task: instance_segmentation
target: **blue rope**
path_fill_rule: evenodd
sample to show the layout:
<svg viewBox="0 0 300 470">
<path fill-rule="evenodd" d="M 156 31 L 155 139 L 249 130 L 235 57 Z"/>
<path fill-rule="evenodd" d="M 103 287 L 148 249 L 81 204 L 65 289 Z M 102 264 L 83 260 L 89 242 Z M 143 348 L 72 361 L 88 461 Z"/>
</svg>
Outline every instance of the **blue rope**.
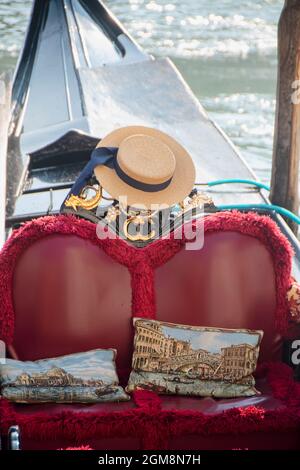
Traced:
<svg viewBox="0 0 300 470">
<path fill-rule="evenodd" d="M 296 215 L 290 211 L 280 206 L 275 205 L 271 204 L 231 204 L 227 205 L 221 205 L 216 207 L 220 210 L 230 210 L 235 209 L 239 210 L 260 209 L 270 212 L 275 211 L 275 212 L 287 217 L 299 225 L 300 225 L 300 218 Z"/>
<path fill-rule="evenodd" d="M 261 189 L 266 189 L 264 190 L 270 191 L 270 187 L 267 185 L 258 181 L 245 179 L 221 179 L 223 180 L 219 180 L 211 181 L 207 183 L 203 183 L 203 185 L 207 185 L 207 186 L 211 187 L 224 184 L 237 184 L 241 183 L 250 185 L 255 186 Z"/>
<path fill-rule="evenodd" d="M 233 210 L 231 209 L 244 210 L 259 209 L 270 212 L 274 211 L 290 219 L 299 225 L 300 225 L 300 218 L 296 215 L 290 211 L 280 206 L 271 204 L 232 204 L 228 205 L 222 205 L 218 206 L 218 210 Z M 211 187 L 224 184 L 236 184 L 240 183 L 245 184 L 252 185 L 264 190 L 270 191 L 270 187 L 258 181 L 245 179 L 223 179 L 219 180 L 211 181 L 202 185 L 205 185 Z"/>
</svg>

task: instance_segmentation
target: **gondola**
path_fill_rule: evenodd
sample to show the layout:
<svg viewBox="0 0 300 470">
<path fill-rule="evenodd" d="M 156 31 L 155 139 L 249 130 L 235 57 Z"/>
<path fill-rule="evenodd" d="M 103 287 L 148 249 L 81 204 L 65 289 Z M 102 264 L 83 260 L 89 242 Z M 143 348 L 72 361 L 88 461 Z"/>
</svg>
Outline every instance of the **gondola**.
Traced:
<svg viewBox="0 0 300 470">
<path fill-rule="evenodd" d="M 191 154 L 197 169 L 197 183 L 213 200 L 215 211 L 241 207 L 241 219 L 245 238 L 249 235 L 245 223 L 257 231 L 256 214 L 267 215 L 276 224 L 267 226 L 283 251 L 284 243 L 280 241 L 279 232 L 286 237 L 293 250 L 292 276 L 295 281 L 300 279 L 300 244 L 283 218 L 269 202 L 267 185 L 261 184 L 227 136 L 207 114 L 172 62 L 167 58 L 157 58 L 145 53 L 100 0 L 34 0 L 23 48 L 13 76 L 9 75 L 2 76 L 0 115 L 1 132 L 0 163 L 1 186 L 0 201 L 3 212 L 0 218 L 0 241 L 4 244 L 3 259 L 7 266 L 6 256 L 13 252 L 10 247 L 18 228 L 27 231 L 28 222 L 37 220 L 35 240 L 39 240 L 41 229 L 38 222 L 41 217 L 58 215 L 62 204 L 79 174 L 89 160 L 92 151 L 101 138 L 116 128 L 131 125 L 155 127 L 174 136 Z M 111 269 L 107 260 L 103 258 L 107 271 L 95 274 L 101 280 L 118 275 L 126 287 L 129 279 L 120 271 Z M 122 261 L 133 274 L 132 284 L 140 282 L 139 273 L 135 278 L 130 248 L 127 261 Z M 241 262 L 251 263 L 251 257 L 243 243 L 242 237 L 238 249 L 245 250 L 246 256 L 241 252 Z M 278 276 L 284 268 L 278 254 L 276 267 Z M 122 308 L 128 307 L 128 295 L 122 291 Z M 14 427 L 10 433 L 18 444 L 17 431 Z M 269 263 L 268 255 L 262 251 L 262 262 Z M 53 273 L 46 278 L 50 285 L 55 277 Z M 266 230 L 260 233 L 261 239 L 267 240 Z M 233 253 L 229 242 L 226 256 Z M 41 248 L 40 256 L 46 257 L 48 253 Z M 146 446 L 154 445 L 148 435 Z M 33 266 L 38 262 L 35 254 L 32 259 Z M 266 309 L 273 307 L 266 300 Z M 139 299 L 133 299 L 133 309 Z M 270 283 L 268 294 L 274 289 Z M 228 224 L 224 214 L 223 225 Z M 149 292 L 145 283 L 143 292 Z M 14 357 L 14 348 L 8 351 Z M 251 282 L 256 282 L 253 272 Z M 21 422 L 27 421 L 23 416 Z M 274 241 L 270 235 L 270 243 Z M 27 351 L 23 355 L 26 359 Z"/>
<path fill-rule="evenodd" d="M 91 152 L 101 137 L 117 127 L 134 124 L 152 126 L 173 134 L 190 152 L 197 167 L 197 181 L 201 183 L 238 178 L 242 180 L 256 180 L 256 177 L 227 136 L 206 113 L 172 62 L 166 58 L 155 58 L 144 52 L 107 8 L 99 1 L 60 0 L 48 1 L 36 0 L 33 5 L 31 16 L 23 48 L 13 76 L 3 77 L 3 81 L 11 91 L 10 106 L 8 99 L 2 109 L 2 133 L 8 134 L 2 138 L 1 176 L 6 175 L 6 215 L 1 228 L 2 240 L 21 223 L 46 214 L 57 214 L 61 204 L 81 169 L 88 160 Z M 237 203 L 253 206 L 264 203 L 269 204 L 268 193 L 263 189 L 243 184 L 211 187 L 210 192 L 216 205 Z M 298 253 L 298 242 L 282 219 L 272 214 Z M 1 195 L 3 207 L 5 195 L 3 190 Z"/>
</svg>

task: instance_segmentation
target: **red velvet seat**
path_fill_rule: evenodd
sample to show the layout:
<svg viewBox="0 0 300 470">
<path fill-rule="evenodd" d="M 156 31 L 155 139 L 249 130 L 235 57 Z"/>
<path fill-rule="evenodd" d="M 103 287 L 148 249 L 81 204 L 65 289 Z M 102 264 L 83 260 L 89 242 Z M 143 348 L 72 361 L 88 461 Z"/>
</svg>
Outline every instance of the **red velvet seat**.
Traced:
<svg viewBox="0 0 300 470">
<path fill-rule="evenodd" d="M 266 383 L 259 381 L 257 385 L 262 394 L 258 396 L 246 398 L 215 400 L 209 397 L 202 399 L 186 397 L 166 396 L 161 396 L 161 410 L 167 412 L 175 409 L 181 412 L 187 411 L 200 412 L 206 415 L 217 415 L 224 411 L 234 408 L 261 407 L 265 410 L 272 412 L 284 412 L 286 408 L 282 401 L 273 397 L 270 388 Z M 247 435 L 246 441 L 244 436 L 229 436 L 223 435 L 209 438 L 192 434 L 178 437 L 171 435 L 166 446 L 170 449 L 196 449 L 245 447 L 242 443 L 247 443 L 247 448 L 262 448 L 270 446 L 271 441 L 266 444 L 259 434 Z M 108 417 L 115 412 L 132 410 L 136 408 L 134 401 L 120 403 L 109 403 L 83 406 L 79 404 L 67 405 L 60 404 L 36 405 L 14 405 L 19 417 L 26 416 L 30 419 L 35 419 L 36 415 L 45 411 L 45 407 L 50 418 L 54 419 L 58 413 L 83 413 L 87 416 L 106 413 Z M 135 436 L 125 437 L 88 438 L 87 442 L 91 447 L 99 450 L 112 449 L 143 449 L 143 439 L 138 436 L 140 429 Z M 62 448 L 82 444 L 81 438 L 74 440 L 74 435 L 72 439 L 63 439 L 58 442 L 53 439 L 45 441 L 26 439 L 23 444 L 24 449 L 45 449 Z M 279 443 L 281 448 L 292 449 L 298 436 L 292 432 L 284 432 L 280 434 L 280 439 L 275 437 L 277 448 Z M 218 446 L 214 445 L 217 437 Z M 271 448 L 275 448 L 273 442 Z"/>
<path fill-rule="evenodd" d="M 97 239 L 95 224 L 68 216 L 48 217 L 31 222 L 19 230 L 6 244 L 0 256 L 0 301 L 3 306 L 0 312 L 0 337 L 13 346 L 20 359 L 29 360 L 81 351 L 99 347 L 115 347 L 118 351 L 117 366 L 123 385 L 129 374 L 132 350 L 132 316 L 140 316 L 187 324 L 218 327 L 260 329 L 264 330 L 260 359 L 262 363 L 280 359 L 282 337 L 287 331 L 287 307 L 285 295 L 290 282 L 291 252 L 289 245 L 270 218 L 236 213 L 223 214 L 206 217 L 204 247 L 196 251 L 184 249 L 184 242 L 177 240 L 160 240 L 143 249 L 136 249 L 121 240 Z M 201 399 L 182 397 L 147 397 L 146 401 L 138 393 L 135 402 L 92 405 L 10 405 L 2 400 L 1 408 L 2 418 L 1 426 L 4 433 L 10 424 L 20 424 L 23 434 L 24 448 L 57 448 L 86 443 L 97 449 L 170 448 L 174 449 L 247 447 L 252 448 L 279 448 L 294 448 L 300 445 L 300 416 L 290 407 L 288 391 L 284 395 L 264 382 L 260 384 L 263 392 L 261 396 L 246 399 L 226 400 Z M 265 432 L 266 439 L 262 440 L 260 432 Z M 242 436 L 237 440 L 236 431 Z M 234 421 L 236 429 L 231 428 Z"/>
</svg>

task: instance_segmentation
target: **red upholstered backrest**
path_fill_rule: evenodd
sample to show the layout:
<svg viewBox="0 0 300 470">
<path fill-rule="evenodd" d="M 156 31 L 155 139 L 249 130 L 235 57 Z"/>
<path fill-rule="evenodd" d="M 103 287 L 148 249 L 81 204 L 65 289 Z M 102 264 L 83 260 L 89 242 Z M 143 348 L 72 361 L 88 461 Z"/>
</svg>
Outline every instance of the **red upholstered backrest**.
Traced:
<svg viewBox="0 0 300 470">
<path fill-rule="evenodd" d="M 287 315 L 286 292 L 288 288 L 291 268 L 291 251 L 289 245 L 270 218 L 236 213 L 210 216 L 205 219 L 205 235 L 203 249 L 186 251 L 182 240 L 160 240 L 143 249 L 135 249 L 122 240 L 99 240 L 96 234 L 96 225 L 70 216 L 47 217 L 28 223 L 8 241 L 0 256 L 0 337 L 12 344 L 21 359 L 37 359 L 102 347 L 115 347 L 118 351 L 118 369 L 130 369 L 132 349 L 132 334 L 131 317 L 135 315 L 186 324 L 234 328 L 263 329 L 265 334 L 262 346 L 261 360 L 269 360 L 278 357 L 281 342 L 277 330 L 285 330 Z"/>
<path fill-rule="evenodd" d="M 155 286 L 157 303 L 157 319 L 178 323 L 226 328 L 235 328 L 258 329 L 265 331 L 261 349 L 261 360 L 268 360 L 280 356 L 281 339 L 276 330 L 274 316 L 276 308 L 276 287 L 274 267 L 271 255 L 264 245 L 255 238 L 235 232 L 219 232 L 206 235 L 203 249 L 195 251 L 182 250 L 166 264 L 156 270 Z"/>
<path fill-rule="evenodd" d="M 112 259 L 95 245 L 76 236 L 52 235 L 37 241 L 22 254 L 16 268 L 14 278 L 14 302 L 16 314 L 16 323 L 14 345 L 20 357 L 27 360 L 60 355 L 102 347 L 106 348 L 117 347 L 119 366 L 124 367 L 130 360 L 129 340 L 131 331 L 131 300 L 130 275 L 127 269 Z"/>
</svg>

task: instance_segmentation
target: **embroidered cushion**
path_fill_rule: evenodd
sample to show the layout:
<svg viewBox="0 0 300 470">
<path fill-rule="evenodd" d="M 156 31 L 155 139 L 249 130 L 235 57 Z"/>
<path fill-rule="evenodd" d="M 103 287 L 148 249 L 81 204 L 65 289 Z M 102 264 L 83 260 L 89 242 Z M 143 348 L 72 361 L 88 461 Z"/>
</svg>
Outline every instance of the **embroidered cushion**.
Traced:
<svg viewBox="0 0 300 470">
<path fill-rule="evenodd" d="M 5 364 L 0 365 L 0 374 L 1 396 L 15 402 L 23 403 L 46 402 L 57 402 L 70 403 L 74 402 L 87 403 L 128 400 L 129 398 L 119 384 L 115 363 L 116 351 L 112 349 L 97 349 L 91 351 L 32 362 L 28 361 L 23 362 L 11 359 L 7 359 Z"/>
<path fill-rule="evenodd" d="M 297 323 L 300 323 L 300 285 L 297 281 L 293 281 L 287 293 L 287 298 L 289 306 L 290 316 L 290 321 Z"/>
<path fill-rule="evenodd" d="M 132 370 L 126 390 L 130 392 L 137 389 L 148 389 L 164 394 L 224 397 L 250 396 L 260 394 L 255 388 L 255 381 L 252 375 L 256 368 L 261 340 L 263 335 L 263 331 L 247 330 L 243 329 L 235 330 L 216 328 L 196 327 L 135 318 L 134 322 L 135 334 Z"/>
</svg>

